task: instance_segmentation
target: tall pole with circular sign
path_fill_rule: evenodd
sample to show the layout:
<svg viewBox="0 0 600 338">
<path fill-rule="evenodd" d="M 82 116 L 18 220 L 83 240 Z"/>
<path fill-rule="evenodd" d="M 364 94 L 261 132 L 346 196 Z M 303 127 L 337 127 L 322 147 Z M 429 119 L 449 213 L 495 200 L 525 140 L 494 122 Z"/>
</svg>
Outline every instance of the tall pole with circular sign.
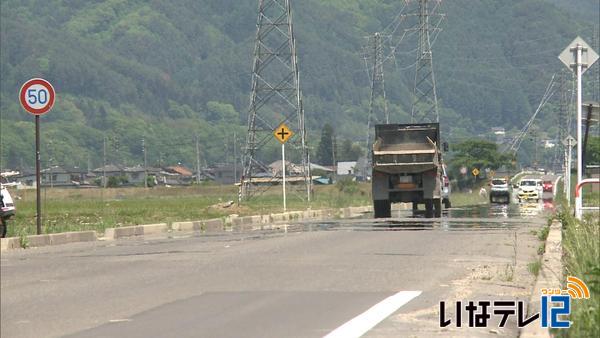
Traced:
<svg viewBox="0 0 600 338">
<path fill-rule="evenodd" d="M 39 78 L 34 78 L 25 82 L 22 86 L 19 93 L 19 100 L 24 109 L 35 116 L 35 136 L 36 158 L 36 223 L 37 235 L 41 234 L 41 208 L 40 187 L 41 186 L 40 171 L 40 116 L 50 111 L 54 104 L 55 100 L 55 92 L 53 86 L 46 80 Z"/>
</svg>

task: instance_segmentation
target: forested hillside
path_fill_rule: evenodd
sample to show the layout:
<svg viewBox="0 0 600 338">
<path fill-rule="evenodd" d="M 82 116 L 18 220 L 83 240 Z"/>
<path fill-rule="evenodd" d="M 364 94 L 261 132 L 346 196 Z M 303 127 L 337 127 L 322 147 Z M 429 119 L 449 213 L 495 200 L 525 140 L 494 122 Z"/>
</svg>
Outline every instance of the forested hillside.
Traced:
<svg viewBox="0 0 600 338">
<path fill-rule="evenodd" d="M 21 109 L 16 98 L 20 85 L 30 77 L 44 77 L 53 83 L 59 96 L 53 111 L 43 117 L 43 161 L 47 163 L 96 167 L 101 165 L 103 142 L 106 138 L 109 162 L 132 165 L 142 162 L 142 138 L 146 144 L 149 164 L 183 163 L 192 166 L 195 160 L 195 137 L 199 139 L 203 162 L 208 164 L 233 161 L 234 131 L 237 136 L 237 148 L 244 145 L 257 5 L 257 0 L 176 0 L 170 1 L 80 0 L 2 0 L 0 7 L 0 59 L 1 167 L 33 166 L 33 118 Z M 447 0 L 441 7 L 446 16 L 433 48 L 444 135 L 451 140 L 486 133 L 493 125 L 518 130 L 530 118 L 552 74 L 565 67 L 556 59 L 559 52 L 578 34 L 590 42 L 595 22 L 585 20 L 558 0 Z M 315 143 L 325 122 L 332 124 L 339 139 L 364 141 L 369 97 L 369 83 L 361 56 L 364 37 L 385 27 L 400 10 L 404 2 L 392 0 L 299 0 L 293 2 L 294 20 L 309 139 Z M 393 122 L 407 122 L 413 77 L 414 45 L 400 45 L 397 61 L 386 66 L 386 86 Z M 548 112 L 541 129 L 551 134 L 556 131 L 556 118 Z"/>
</svg>

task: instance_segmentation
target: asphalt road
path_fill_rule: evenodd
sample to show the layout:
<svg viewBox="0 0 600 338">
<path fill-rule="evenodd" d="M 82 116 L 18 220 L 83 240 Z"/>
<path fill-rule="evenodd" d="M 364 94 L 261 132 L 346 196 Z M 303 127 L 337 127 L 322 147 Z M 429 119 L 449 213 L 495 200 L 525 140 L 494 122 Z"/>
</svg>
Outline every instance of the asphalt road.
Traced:
<svg viewBox="0 0 600 338">
<path fill-rule="evenodd" d="M 75 244 L 1 253 L 1 337 L 323 337 L 378 304 L 369 315 L 360 317 L 348 325 L 355 331 L 359 327 L 367 328 L 366 337 L 519 336 L 515 321 L 510 321 L 505 328 L 493 327 L 482 329 L 439 327 L 439 302 L 443 300 L 450 304 L 457 300 L 502 299 L 528 299 L 535 278 L 527 270 L 527 264 L 534 261 L 539 243 L 535 233 L 545 222 L 544 203 L 527 205 L 499 205 L 452 209 L 439 220 L 414 219 L 404 212 L 396 212 L 391 220 L 360 219 L 305 223 L 302 231 L 283 233 L 226 234 L 213 236 L 186 235 Z"/>
</svg>

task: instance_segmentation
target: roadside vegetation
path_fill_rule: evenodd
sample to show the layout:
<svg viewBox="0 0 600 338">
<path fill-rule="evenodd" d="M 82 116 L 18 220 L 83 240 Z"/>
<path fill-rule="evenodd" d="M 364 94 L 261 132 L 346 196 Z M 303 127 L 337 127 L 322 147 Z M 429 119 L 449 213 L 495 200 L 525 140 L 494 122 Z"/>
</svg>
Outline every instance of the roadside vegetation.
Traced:
<svg viewBox="0 0 600 338">
<path fill-rule="evenodd" d="M 237 204 L 237 187 L 208 184 L 198 186 L 173 188 L 157 187 L 151 189 L 135 188 L 93 189 L 84 190 L 78 189 L 47 189 L 42 192 L 43 233 L 53 233 L 71 231 L 94 230 L 101 232 L 106 228 L 162 222 L 184 221 L 214 218 L 232 214 L 245 215 L 261 214 L 282 212 L 281 189 L 276 187 L 239 206 Z M 370 185 L 352 182 L 343 185 L 315 186 L 311 208 L 316 209 L 366 205 L 370 204 Z M 7 236 L 16 236 L 34 234 L 36 229 L 35 190 L 14 191 L 18 214 L 9 223 Z M 308 205 L 288 186 L 287 210 L 304 210 Z"/>
<path fill-rule="evenodd" d="M 44 233 L 91 230 L 102 232 L 107 228 L 163 222 L 188 221 L 221 217 L 232 214 L 245 215 L 265 214 L 282 212 L 281 187 L 275 187 L 239 206 L 237 204 L 238 187 L 212 184 L 204 184 L 197 186 L 184 187 L 124 188 L 98 189 L 46 189 L 42 191 L 42 221 Z M 340 180 L 336 184 L 324 186 L 315 186 L 310 208 L 317 209 L 372 205 L 370 183 L 359 183 L 348 180 Z M 35 234 L 36 227 L 35 190 L 12 191 L 17 207 L 17 214 L 9 223 L 7 236 L 11 237 Z M 454 207 L 486 203 L 477 193 L 452 193 L 451 198 Z M 305 210 L 307 205 L 292 188 L 288 188 L 287 210 Z"/>
<path fill-rule="evenodd" d="M 590 290 L 590 299 L 581 299 L 573 300 L 571 316 L 572 326 L 569 330 L 557 330 L 557 336 L 564 337 L 600 337 L 600 219 L 598 214 L 587 214 L 582 221 L 577 221 L 573 216 L 570 208 L 563 204 L 562 210 L 557 215 L 563 226 L 563 241 L 565 277 L 570 275 L 575 276 L 583 280 Z"/>
</svg>

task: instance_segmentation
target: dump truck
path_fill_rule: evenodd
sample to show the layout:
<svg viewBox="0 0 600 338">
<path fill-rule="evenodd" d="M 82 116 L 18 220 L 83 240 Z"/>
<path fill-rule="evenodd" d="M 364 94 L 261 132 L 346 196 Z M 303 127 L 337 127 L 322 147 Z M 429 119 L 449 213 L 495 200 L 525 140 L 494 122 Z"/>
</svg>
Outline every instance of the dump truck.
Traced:
<svg viewBox="0 0 600 338">
<path fill-rule="evenodd" d="M 422 123 L 420 124 L 383 124 L 375 126 L 375 140 L 372 150 L 372 193 L 375 218 L 391 217 L 391 204 L 400 202 L 412 203 L 413 212 L 417 210 L 420 204 L 425 204 L 425 214 L 426 218 L 441 217 L 442 209 L 442 201 L 445 205 L 450 206 L 450 200 L 443 201 L 442 188 L 446 179 L 444 175 L 444 167 L 442 159 L 442 149 L 447 152 L 447 144 L 440 146 L 439 123 Z"/>
</svg>

